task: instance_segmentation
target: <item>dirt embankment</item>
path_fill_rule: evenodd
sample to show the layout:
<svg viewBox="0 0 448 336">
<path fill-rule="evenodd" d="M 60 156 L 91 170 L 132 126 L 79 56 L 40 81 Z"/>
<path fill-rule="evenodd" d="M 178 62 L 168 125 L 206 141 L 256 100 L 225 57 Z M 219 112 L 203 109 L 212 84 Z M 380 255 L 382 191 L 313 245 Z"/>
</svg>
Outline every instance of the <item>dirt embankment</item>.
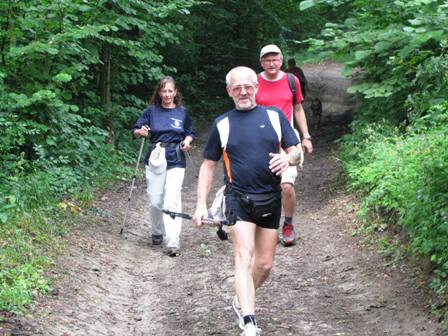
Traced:
<svg viewBox="0 0 448 336">
<path fill-rule="evenodd" d="M 128 194 L 128 185 L 121 184 L 99 197 L 77 228 L 68 238 L 67 247 L 54 270 L 55 283 L 53 293 L 50 297 L 39 299 L 35 308 L 27 316 L 0 324 L 4 335 L 84 336 L 113 335 L 157 336 L 162 335 L 240 335 L 230 304 L 233 293 L 233 260 L 231 243 L 218 240 L 213 228 L 195 229 L 189 221 L 184 221 L 182 237 L 182 256 L 175 258 L 166 257 L 161 247 L 150 245 L 150 232 L 144 182 L 139 178 L 130 208 L 127 232 L 120 237 L 119 233 Z M 334 141 L 344 131 L 342 126 L 328 125 L 313 132 L 315 153 L 307 158 L 296 187 L 298 202 L 295 219 L 300 238 L 297 245 L 290 248 L 278 247 L 274 272 L 257 294 L 257 316 L 264 335 L 345 336 L 430 336 L 443 335 L 440 327 L 430 316 L 427 298 L 417 283 L 417 273 L 404 265 L 390 266 L 360 237 L 351 236 L 357 226 L 356 215 L 357 199 L 343 192 L 343 176 L 339 162 L 335 159 L 337 145 Z M 196 181 L 191 165 L 187 170 L 183 193 L 184 212 L 193 213 L 196 191 Z M 327 74 L 326 84 L 332 78 L 338 83 L 342 80 L 337 70 L 331 68 Z M 199 143 L 192 153 L 195 163 L 201 162 Z M 222 177 L 218 174 L 215 186 L 222 184 Z M 340 86 L 333 94 L 327 93 L 326 97 L 339 95 Z M 324 99 L 324 111 L 329 103 Z"/>
</svg>

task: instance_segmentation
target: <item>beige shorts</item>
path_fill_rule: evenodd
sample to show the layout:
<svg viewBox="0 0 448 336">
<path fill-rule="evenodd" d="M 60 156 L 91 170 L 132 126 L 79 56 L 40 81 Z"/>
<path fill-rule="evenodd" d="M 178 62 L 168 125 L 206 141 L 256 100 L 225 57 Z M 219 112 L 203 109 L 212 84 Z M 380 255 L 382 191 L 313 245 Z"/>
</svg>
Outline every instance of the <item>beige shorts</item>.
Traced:
<svg viewBox="0 0 448 336">
<path fill-rule="evenodd" d="M 282 173 L 281 181 L 282 185 L 284 183 L 289 183 L 293 185 L 294 185 L 298 174 L 297 170 L 297 166 L 289 166 L 286 171 Z"/>
</svg>

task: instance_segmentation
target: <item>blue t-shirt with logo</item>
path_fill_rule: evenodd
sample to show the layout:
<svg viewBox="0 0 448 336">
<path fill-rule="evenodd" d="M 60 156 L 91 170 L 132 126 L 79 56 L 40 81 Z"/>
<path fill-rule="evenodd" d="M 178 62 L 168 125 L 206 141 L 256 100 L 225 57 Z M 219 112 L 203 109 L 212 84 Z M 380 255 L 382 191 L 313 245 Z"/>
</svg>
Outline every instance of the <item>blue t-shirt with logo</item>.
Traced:
<svg viewBox="0 0 448 336">
<path fill-rule="evenodd" d="M 245 111 L 233 109 L 220 116 L 215 120 L 203 153 L 204 159 L 219 161 L 224 152 L 224 177 L 226 185 L 231 184 L 234 189 L 243 192 L 260 194 L 280 190 L 281 176 L 277 176 L 269 170 L 270 153 L 279 153 L 280 147 L 284 149 L 296 145 L 300 142 L 283 112 L 274 107 L 268 107 L 256 106 L 253 110 Z M 279 135 L 269 117 L 268 111 L 278 116 L 281 139 L 279 141 Z M 228 123 L 228 127 L 223 127 L 224 123 Z M 221 142 L 228 140 L 226 145 Z M 227 130 L 229 134 L 223 135 Z"/>
<path fill-rule="evenodd" d="M 150 140 L 153 145 L 159 142 L 168 143 L 173 143 L 177 144 L 183 141 L 187 135 L 194 138 L 194 132 L 192 128 L 192 123 L 187 111 L 183 106 L 178 106 L 174 108 L 166 108 L 156 105 L 151 105 L 146 109 L 137 121 L 132 131 L 139 129 L 144 125 L 147 125 L 150 129 Z M 174 147 L 169 146 L 165 148 L 167 163 L 167 169 L 175 167 L 186 167 L 186 162 L 184 153 Z M 150 153 L 145 156 L 145 164 L 148 164 L 148 161 Z"/>
</svg>

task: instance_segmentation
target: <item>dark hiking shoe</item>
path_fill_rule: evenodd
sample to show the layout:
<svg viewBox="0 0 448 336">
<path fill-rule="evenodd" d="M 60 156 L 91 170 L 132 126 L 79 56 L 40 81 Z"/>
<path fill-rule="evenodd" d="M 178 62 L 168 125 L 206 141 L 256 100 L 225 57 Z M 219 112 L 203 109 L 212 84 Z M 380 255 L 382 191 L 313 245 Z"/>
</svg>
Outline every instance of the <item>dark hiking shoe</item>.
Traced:
<svg viewBox="0 0 448 336">
<path fill-rule="evenodd" d="M 296 241 L 296 235 L 295 233 L 293 224 L 285 224 L 283 225 L 282 234 L 282 242 L 283 246 L 287 247 L 295 245 Z"/>
<path fill-rule="evenodd" d="M 163 235 L 152 235 L 152 244 L 155 245 L 161 245 L 163 241 Z"/>
<path fill-rule="evenodd" d="M 171 247 L 169 248 L 168 248 L 166 252 L 168 256 L 172 257 L 176 257 L 180 256 L 181 252 L 180 254 L 180 249 L 176 247 Z"/>
</svg>

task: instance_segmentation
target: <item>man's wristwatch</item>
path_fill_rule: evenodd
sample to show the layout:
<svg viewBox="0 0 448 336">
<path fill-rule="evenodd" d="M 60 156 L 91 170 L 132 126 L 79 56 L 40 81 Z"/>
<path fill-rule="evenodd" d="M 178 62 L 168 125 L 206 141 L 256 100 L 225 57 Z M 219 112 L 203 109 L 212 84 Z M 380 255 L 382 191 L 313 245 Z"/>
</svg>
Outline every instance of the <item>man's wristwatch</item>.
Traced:
<svg viewBox="0 0 448 336">
<path fill-rule="evenodd" d="M 312 139 L 312 137 L 311 136 L 310 136 L 303 137 L 303 140 L 307 140 L 311 141 Z"/>
</svg>

